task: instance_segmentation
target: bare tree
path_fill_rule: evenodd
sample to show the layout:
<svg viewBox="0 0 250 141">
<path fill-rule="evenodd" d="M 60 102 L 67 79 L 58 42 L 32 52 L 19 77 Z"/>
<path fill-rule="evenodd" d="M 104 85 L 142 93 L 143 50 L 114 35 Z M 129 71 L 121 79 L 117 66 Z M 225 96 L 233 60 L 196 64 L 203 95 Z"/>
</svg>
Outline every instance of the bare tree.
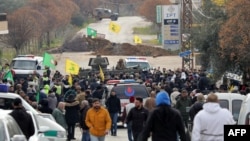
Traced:
<svg viewBox="0 0 250 141">
<path fill-rule="evenodd" d="M 37 32 L 39 29 L 39 21 L 36 19 L 40 17 L 42 19 L 43 16 L 37 11 L 32 9 L 29 7 L 24 7 L 17 10 L 7 17 L 8 18 L 9 28 L 9 34 L 8 34 L 5 36 L 1 36 L 0 40 L 1 40 L 2 43 L 6 44 L 10 47 L 14 48 L 15 49 L 17 54 L 20 54 L 20 52 L 26 44 L 28 44 L 30 40 L 31 40 L 37 37 Z"/>
</svg>

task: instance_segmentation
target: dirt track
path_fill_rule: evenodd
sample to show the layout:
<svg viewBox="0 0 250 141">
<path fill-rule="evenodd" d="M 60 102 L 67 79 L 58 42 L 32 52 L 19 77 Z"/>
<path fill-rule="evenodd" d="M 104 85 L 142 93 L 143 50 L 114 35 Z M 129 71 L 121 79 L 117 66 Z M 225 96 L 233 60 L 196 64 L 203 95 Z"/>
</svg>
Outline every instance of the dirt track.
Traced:
<svg viewBox="0 0 250 141">
<path fill-rule="evenodd" d="M 89 55 L 92 53 L 88 52 L 89 53 L 84 52 L 86 53 L 69 53 L 57 54 L 53 54 L 55 58 L 58 62 L 58 64 L 56 68 L 58 70 L 63 74 L 66 74 L 65 69 L 65 61 L 67 58 L 71 60 L 80 65 L 80 67 L 86 68 L 90 68 L 88 65 L 89 58 L 93 58 L 96 56 L 92 55 Z M 158 67 L 170 69 L 174 69 L 181 68 L 182 60 L 182 58 L 178 56 L 162 56 L 160 57 L 155 57 L 157 58 L 150 57 L 146 57 L 152 67 Z M 117 61 L 121 58 L 125 59 L 125 58 L 129 56 L 109 56 L 105 55 L 105 57 L 108 57 L 110 65 L 109 64 L 108 68 L 113 68 L 111 67 L 116 66 Z"/>
</svg>

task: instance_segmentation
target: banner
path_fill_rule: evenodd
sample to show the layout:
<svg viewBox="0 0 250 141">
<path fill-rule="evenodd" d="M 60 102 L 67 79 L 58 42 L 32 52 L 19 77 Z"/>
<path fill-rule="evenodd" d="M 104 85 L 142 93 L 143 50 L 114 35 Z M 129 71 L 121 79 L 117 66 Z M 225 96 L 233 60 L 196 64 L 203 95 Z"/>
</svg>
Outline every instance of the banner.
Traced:
<svg viewBox="0 0 250 141">
<path fill-rule="evenodd" d="M 66 59 L 65 71 L 70 74 L 77 75 L 79 72 L 79 68 L 80 68 L 78 64 L 69 59 Z"/>
</svg>

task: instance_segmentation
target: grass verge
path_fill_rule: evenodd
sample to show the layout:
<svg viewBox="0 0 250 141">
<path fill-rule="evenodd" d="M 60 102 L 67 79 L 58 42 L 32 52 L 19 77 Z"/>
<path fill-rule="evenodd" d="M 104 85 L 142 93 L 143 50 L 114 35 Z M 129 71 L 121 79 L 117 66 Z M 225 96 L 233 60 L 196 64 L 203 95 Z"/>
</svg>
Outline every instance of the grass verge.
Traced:
<svg viewBox="0 0 250 141">
<path fill-rule="evenodd" d="M 149 35 L 153 35 L 157 34 L 157 30 L 156 32 L 155 27 L 154 29 L 152 25 L 149 26 L 143 27 L 134 27 L 133 29 L 133 33 L 136 34 Z"/>
</svg>

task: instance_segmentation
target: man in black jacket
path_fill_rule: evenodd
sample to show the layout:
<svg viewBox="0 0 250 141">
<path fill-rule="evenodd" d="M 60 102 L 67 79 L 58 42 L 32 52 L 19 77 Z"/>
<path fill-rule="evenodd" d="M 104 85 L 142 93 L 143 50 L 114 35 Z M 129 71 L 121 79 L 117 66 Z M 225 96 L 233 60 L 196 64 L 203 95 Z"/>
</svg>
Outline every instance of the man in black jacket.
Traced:
<svg viewBox="0 0 250 141">
<path fill-rule="evenodd" d="M 23 108 L 21 99 L 20 98 L 16 98 L 15 100 L 14 98 L 13 105 L 14 109 L 10 114 L 16 121 L 19 126 L 26 137 L 28 139 L 33 135 L 35 131 L 33 121 L 31 115 L 28 114 L 24 108 Z"/>
<path fill-rule="evenodd" d="M 170 99 L 167 93 L 163 91 L 161 91 L 157 94 L 156 98 L 156 102 L 157 108 L 153 110 L 149 117 L 148 116 L 147 122 L 144 129 L 143 130 L 138 139 L 138 141 L 147 141 L 147 140 L 151 133 L 152 133 L 152 141 L 177 141 L 177 133 L 178 133 L 180 137 L 180 141 L 186 141 L 186 138 L 184 124 L 181 116 L 179 112 L 173 108 L 171 106 Z"/>
<path fill-rule="evenodd" d="M 120 100 L 116 95 L 115 91 L 111 91 L 111 95 L 110 96 L 107 100 L 106 102 L 106 106 L 108 110 L 112 121 L 111 130 L 111 134 L 112 136 L 116 136 L 117 134 L 117 126 L 118 114 L 121 113 L 121 107 Z"/>
<path fill-rule="evenodd" d="M 84 100 L 81 102 L 80 109 L 81 107 L 80 112 L 80 121 L 79 119 L 80 128 L 82 131 L 82 141 L 90 141 L 89 127 L 86 125 L 85 121 L 87 112 L 90 107 L 89 108 L 89 104 L 87 100 Z"/>
<path fill-rule="evenodd" d="M 68 141 L 72 140 L 72 139 L 74 140 L 75 139 L 74 134 L 75 136 L 75 125 L 78 121 L 79 123 L 79 109 L 80 111 L 79 101 L 76 101 L 75 98 L 75 94 L 70 94 L 67 98 L 66 102 L 65 103 L 65 117 L 68 128 L 67 131 L 68 129 Z"/>
<path fill-rule="evenodd" d="M 135 102 L 135 107 L 131 109 L 129 113 L 128 112 L 127 121 L 126 119 L 127 123 L 127 124 L 131 122 L 132 124 L 132 132 L 134 140 L 134 141 L 138 141 L 138 137 L 140 133 L 143 129 L 145 125 L 148 115 L 148 110 L 143 107 L 143 99 L 140 97 L 136 97 Z"/>
</svg>

